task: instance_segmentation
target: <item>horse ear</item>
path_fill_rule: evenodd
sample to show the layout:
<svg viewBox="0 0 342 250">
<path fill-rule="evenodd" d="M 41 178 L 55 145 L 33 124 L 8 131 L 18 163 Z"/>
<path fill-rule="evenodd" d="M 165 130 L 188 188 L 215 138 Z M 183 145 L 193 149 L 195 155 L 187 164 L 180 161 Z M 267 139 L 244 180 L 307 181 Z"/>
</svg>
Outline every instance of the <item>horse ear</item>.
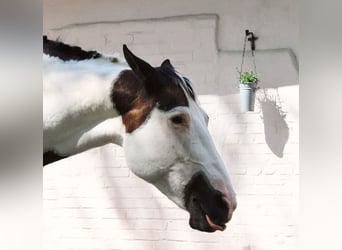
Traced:
<svg viewBox="0 0 342 250">
<path fill-rule="evenodd" d="M 167 59 L 163 61 L 161 65 L 161 67 L 165 67 L 164 68 L 166 67 L 169 68 L 173 70 L 175 70 L 169 59 Z"/>
<path fill-rule="evenodd" d="M 123 45 L 123 50 L 124 56 L 128 64 L 131 68 L 135 74 L 144 80 L 146 79 L 148 75 L 149 75 L 155 71 L 153 67 L 149 64 L 143 60 L 136 56 L 127 48 L 126 44 Z"/>
</svg>

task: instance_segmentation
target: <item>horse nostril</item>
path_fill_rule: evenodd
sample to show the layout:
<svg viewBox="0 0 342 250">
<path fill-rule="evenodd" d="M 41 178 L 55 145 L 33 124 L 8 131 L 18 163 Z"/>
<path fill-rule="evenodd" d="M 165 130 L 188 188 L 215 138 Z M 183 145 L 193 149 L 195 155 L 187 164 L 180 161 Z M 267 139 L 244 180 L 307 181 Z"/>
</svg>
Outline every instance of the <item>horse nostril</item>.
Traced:
<svg viewBox="0 0 342 250">
<path fill-rule="evenodd" d="M 193 203 L 198 203 L 198 198 L 196 197 L 194 197 L 191 199 Z"/>
<path fill-rule="evenodd" d="M 219 193 L 215 195 L 215 198 L 217 207 L 224 209 L 229 209 L 229 205 L 225 199 L 224 199 L 222 194 L 220 193 Z"/>
<path fill-rule="evenodd" d="M 224 200 L 221 196 L 221 200 L 224 205 L 227 209 L 229 209 L 229 205 L 226 200 Z"/>
<path fill-rule="evenodd" d="M 228 202 L 225 200 L 223 195 L 221 194 L 223 193 L 218 193 L 220 194 L 215 195 L 215 204 L 217 211 L 217 217 L 220 221 L 221 223 L 224 222 L 224 223 L 228 222 L 229 218 L 229 212 L 230 208 Z"/>
</svg>

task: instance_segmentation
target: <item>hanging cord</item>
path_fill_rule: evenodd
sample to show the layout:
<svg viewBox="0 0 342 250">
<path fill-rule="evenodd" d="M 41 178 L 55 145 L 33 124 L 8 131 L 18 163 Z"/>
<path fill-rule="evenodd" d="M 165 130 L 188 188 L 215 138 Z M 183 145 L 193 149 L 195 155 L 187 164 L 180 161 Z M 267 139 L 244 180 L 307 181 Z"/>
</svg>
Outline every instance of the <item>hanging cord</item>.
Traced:
<svg viewBox="0 0 342 250">
<path fill-rule="evenodd" d="M 242 58 L 240 70 L 240 74 L 243 73 L 244 64 L 244 60 L 246 55 L 246 46 L 247 40 L 251 42 L 251 52 L 253 61 L 254 73 L 257 74 L 256 64 L 255 59 L 255 43 L 254 43 L 257 38 L 254 35 L 252 31 L 251 33 L 248 29 L 247 31 L 246 29 L 245 34 L 243 48 L 242 54 Z"/>
<path fill-rule="evenodd" d="M 244 72 L 243 71 L 244 62 L 246 47 L 247 35 L 245 35 L 244 40 L 242 55 L 242 59 L 241 63 L 240 72 L 239 71 L 240 75 Z"/>
<path fill-rule="evenodd" d="M 245 30 L 244 42 L 243 46 L 242 57 L 241 65 L 239 74 L 241 75 L 243 73 L 245 60 L 246 52 L 246 45 L 247 41 L 250 41 L 251 43 L 251 52 L 253 65 L 254 73 L 257 77 L 257 71 L 255 57 L 255 42 L 257 39 L 258 38 L 254 36 L 254 33 L 249 31 L 250 30 Z M 252 89 L 255 91 L 261 87 L 257 86 L 258 80 Z"/>
<path fill-rule="evenodd" d="M 257 76 L 257 72 L 255 60 L 255 53 L 253 49 L 251 50 L 253 62 L 254 67 L 254 71 Z"/>
</svg>

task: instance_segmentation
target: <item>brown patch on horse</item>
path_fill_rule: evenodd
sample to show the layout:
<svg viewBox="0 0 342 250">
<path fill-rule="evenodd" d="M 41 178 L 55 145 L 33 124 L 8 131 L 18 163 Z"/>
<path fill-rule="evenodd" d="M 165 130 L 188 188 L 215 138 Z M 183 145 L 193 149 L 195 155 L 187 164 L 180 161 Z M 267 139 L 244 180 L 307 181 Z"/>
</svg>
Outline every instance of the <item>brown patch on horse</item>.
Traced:
<svg viewBox="0 0 342 250">
<path fill-rule="evenodd" d="M 114 106 L 118 111 L 122 117 L 123 122 L 127 133 L 131 133 L 142 125 L 148 118 L 154 107 L 158 107 L 159 110 L 167 111 L 178 106 L 188 106 L 188 100 L 181 86 L 177 81 L 179 81 L 178 76 L 170 71 L 160 67 L 156 69 L 156 73 L 150 76 L 146 79 L 144 81 L 139 79 L 133 71 L 129 70 L 122 71 L 114 82 L 111 97 Z M 146 84 L 146 82 L 153 82 L 159 84 Z M 153 88 L 146 88 L 146 86 L 153 86 Z"/>
<path fill-rule="evenodd" d="M 111 99 L 114 105 L 114 108 L 116 108 L 122 117 L 123 122 L 125 126 L 127 133 L 131 133 L 143 123 L 153 108 L 154 102 L 150 100 L 144 90 L 142 82 L 139 80 L 131 70 L 123 70 L 119 75 L 115 82 L 114 81 L 113 88 L 111 94 Z"/>
<path fill-rule="evenodd" d="M 126 45 L 123 45 L 123 50 L 126 61 L 132 70 L 122 71 L 114 82 L 111 95 L 111 99 L 117 111 L 121 114 L 127 133 L 130 133 L 141 126 L 148 118 L 153 108 L 157 108 L 163 111 L 168 111 L 176 107 L 189 105 L 186 93 L 190 96 L 194 98 L 193 92 L 189 83 L 183 78 L 177 74 L 169 59 L 163 61 L 160 67 L 152 67 L 151 65 L 135 55 L 128 49 Z"/>
<path fill-rule="evenodd" d="M 122 119 L 124 124 L 126 128 L 126 132 L 129 133 L 133 132 L 133 131 L 139 127 L 146 121 L 154 106 L 154 101 L 148 99 L 140 100 L 140 98 L 138 98 L 134 105 L 134 108 L 122 115 Z"/>
</svg>

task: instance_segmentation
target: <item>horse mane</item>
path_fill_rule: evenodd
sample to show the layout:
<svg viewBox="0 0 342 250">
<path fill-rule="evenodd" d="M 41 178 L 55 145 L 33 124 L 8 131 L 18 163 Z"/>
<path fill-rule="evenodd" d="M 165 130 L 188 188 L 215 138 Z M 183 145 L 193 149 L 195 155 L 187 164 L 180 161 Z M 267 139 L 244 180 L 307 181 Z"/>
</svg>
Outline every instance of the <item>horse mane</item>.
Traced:
<svg viewBox="0 0 342 250">
<path fill-rule="evenodd" d="M 78 61 L 97 58 L 104 57 L 102 54 L 95 50 L 87 51 L 78 46 L 74 46 L 64 43 L 60 41 L 56 41 L 48 39 L 46 35 L 43 38 L 43 53 L 52 56 L 57 57 L 62 60 L 66 61 L 70 60 L 74 60 Z M 182 79 L 180 84 L 185 92 L 194 100 L 196 99 L 194 91 L 191 83 L 189 79 L 185 77 L 180 77 Z M 114 63 L 118 62 L 118 58 L 109 58 Z M 173 72 L 166 69 L 162 69 L 165 71 L 169 71 L 168 74 L 173 74 Z"/>
<path fill-rule="evenodd" d="M 83 50 L 83 49 L 78 46 L 72 46 L 59 41 L 54 41 L 47 38 L 47 36 L 43 36 L 43 53 L 44 53 L 51 56 L 57 57 L 64 61 L 73 60 L 81 61 L 82 60 L 98 58 L 102 56 L 100 53 L 94 50 L 88 51 Z"/>
</svg>

